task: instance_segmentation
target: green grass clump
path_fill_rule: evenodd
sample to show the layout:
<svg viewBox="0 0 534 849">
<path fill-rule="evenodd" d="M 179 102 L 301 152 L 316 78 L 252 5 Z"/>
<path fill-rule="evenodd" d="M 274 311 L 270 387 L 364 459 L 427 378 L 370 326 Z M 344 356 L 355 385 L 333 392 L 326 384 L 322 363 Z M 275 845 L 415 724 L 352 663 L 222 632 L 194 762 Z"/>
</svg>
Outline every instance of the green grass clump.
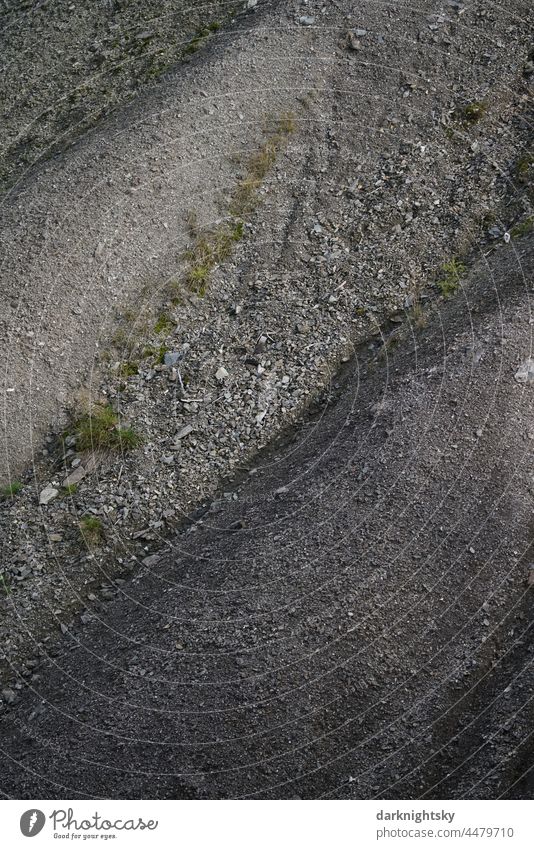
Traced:
<svg viewBox="0 0 534 849">
<path fill-rule="evenodd" d="M 212 270 L 232 254 L 235 244 L 244 237 L 244 217 L 252 212 L 256 205 L 258 192 L 268 172 L 274 163 L 289 134 L 294 131 L 294 120 L 292 114 L 288 113 L 266 123 L 265 140 L 246 162 L 243 176 L 232 195 L 229 210 L 230 220 L 221 224 L 213 229 L 201 232 L 198 228 L 195 213 L 189 215 L 189 224 L 193 239 L 193 245 L 183 254 L 189 266 L 185 276 L 185 283 L 188 288 L 201 296 L 205 294 Z"/>
<path fill-rule="evenodd" d="M 268 172 L 274 163 L 278 153 L 284 146 L 289 135 L 294 132 L 295 126 L 294 118 L 291 113 L 285 113 L 275 119 L 269 119 L 265 129 L 266 138 L 262 145 L 252 154 L 245 166 L 245 173 L 233 194 L 230 206 L 230 212 L 234 217 L 241 218 L 253 210 L 257 201 L 257 194 Z"/>
<path fill-rule="evenodd" d="M 158 318 L 154 326 L 154 331 L 158 334 L 162 334 L 169 335 L 176 326 L 175 322 L 165 313 L 161 313 Z"/>
<path fill-rule="evenodd" d="M 219 30 L 221 25 L 218 21 L 211 21 L 208 25 L 198 28 L 192 38 L 183 51 L 184 56 L 188 56 L 197 52 L 207 41 L 210 37 L 212 35 Z"/>
<path fill-rule="evenodd" d="M 0 494 L 2 498 L 6 500 L 12 498 L 16 495 L 22 490 L 23 486 L 21 482 L 15 481 L 5 486 L 0 490 Z"/>
<path fill-rule="evenodd" d="M 214 229 L 200 233 L 196 232 L 192 246 L 185 252 L 184 257 L 190 265 L 186 274 L 185 282 L 189 289 L 202 296 L 204 295 L 210 275 L 214 268 L 230 256 L 232 252 L 234 244 L 242 239 L 244 234 L 244 226 L 242 221 L 224 222 Z"/>
<path fill-rule="evenodd" d="M 528 183 L 534 175 L 534 153 L 526 152 L 517 161 L 515 170 L 518 180 L 523 183 Z"/>
<path fill-rule="evenodd" d="M 119 368 L 119 372 L 122 376 L 127 377 L 133 376 L 138 374 L 139 365 L 137 362 L 129 360 L 121 363 Z"/>
<path fill-rule="evenodd" d="M 527 234 L 534 230 L 534 215 L 531 215 L 523 221 L 513 226 L 510 231 L 510 235 L 514 238 L 518 238 Z"/>
<path fill-rule="evenodd" d="M 458 114 L 459 119 L 465 123 L 470 124 L 474 124 L 479 122 L 483 118 L 486 113 L 487 109 L 486 105 L 482 102 L 471 102 L 461 109 Z"/>
<path fill-rule="evenodd" d="M 441 277 L 437 280 L 437 285 L 441 293 L 445 298 L 449 297 L 457 291 L 461 277 L 466 271 L 465 265 L 454 258 L 443 264 L 441 270 Z"/>
<path fill-rule="evenodd" d="M 132 427 L 120 428 L 118 416 L 110 405 L 102 405 L 96 404 L 76 422 L 75 427 L 77 448 L 82 451 L 86 450 L 111 449 L 130 450 L 141 444 L 142 440 L 139 434 Z"/>
<path fill-rule="evenodd" d="M 101 520 L 95 516 L 85 516 L 80 521 L 80 530 L 84 540 L 89 547 L 97 546 L 103 542 L 104 538 L 104 533 Z"/>
</svg>

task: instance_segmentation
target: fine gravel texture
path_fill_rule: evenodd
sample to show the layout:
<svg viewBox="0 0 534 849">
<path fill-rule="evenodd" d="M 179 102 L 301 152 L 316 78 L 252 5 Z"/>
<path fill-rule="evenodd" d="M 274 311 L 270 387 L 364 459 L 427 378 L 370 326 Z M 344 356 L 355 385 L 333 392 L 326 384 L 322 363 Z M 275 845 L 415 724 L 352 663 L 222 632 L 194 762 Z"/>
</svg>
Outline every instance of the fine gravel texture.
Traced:
<svg viewBox="0 0 534 849">
<path fill-rule="evenodd" d="M 3 311 L 0 318 L 3 375 L 0 474 L 5 496 L 0 506 L 0 576 L 5 587 L 1 637 L 0 674 L 4 680 L 41 641 L 64 629 L 72 613 L 83 608 L 89 595 L 111 595 L 115 579 L 123 580 L 157 555 L 171 535 L 215 495 L 232 498 L 223 481 L 254 466 L 257 451 L 298 423 L 310 405 L 325 393 L 340 363 L 389 316 L 399 322 L 407 310 L 416 318 L 430 291 L 454 289 L 472 252 L 515 240 L 532 225 L 529 35 L 520 4 L 500 9 L 426 2 L 392 9 L 378 4 L 260 4 L 211 37 L 209 44 L 59 158 L 33 171 L 5 200 L 1 228 Z M 117 421 L 115 452 L 81 437 L 76 420 L 109 404 Z M 190 284 L 200 240 L 213 238 L 227 226 L 232 248 L 212 261 L 202 286 Z M 256 180 L 252 202 L 235 206 L 252 179 Z"/>
<path fill-rule="evenodd" d="M 397 346 L 360 351 L 338 384 L 339 397 L 282 449 L 263 456 L 256 473 L 235 489 L 236 500 L 216 504 L 185 533 L 175 537 L 158 563 L 116 588 L 114 600 L 95 603 L 65 631 L 64 639 L 42 664 L 35 662 L 17 686 L 3 693 L 10 703 L 0 719 L 3 794 L 20 798 L 89 797 L 167 798 L 532 798 L 533 652 L 531 586 L 534 581 L 532 558 L 534 363 L 531 359 L 534 239 L 482 256 L 454 299 L 429 306 L 426 328 L 403 324 Z"/>
<path fill-rule="evenodd" d="M 0 53 L 1 57 L 0 96 L 2 119 L 0 126 L 0 186 L 11 189 L 34 164 L 65 149 L 112 110 L 134 98 L 142 90 L 159 79 L 178 61 L 188 61 L 243 7 L 243 3 L 216 0 L 193 3 L 182 0 L 85 0 L 79 3 L 62 0 L 3 0 L 0 16 Z"/>
<path fill-rule="evenodd" d="M 275 798 L 528 795 L 532 682 L 528 649 L 531 521 L 531 324 L 529 300 L 533 263 L 532 29 L 524 0 L 499 3 L 276 2 L 196 5 L 111 2 L 107 4 L 30 3 L 24 14 L 9 14 L 2 35 L 9 74 L 1 87 L 7 119 L 2 126 L 0 250 L 2 397 L 0 440 L 0 714 L 6 753 L 3 790 L 7 796 L 94 796 Z"/>
</svg>

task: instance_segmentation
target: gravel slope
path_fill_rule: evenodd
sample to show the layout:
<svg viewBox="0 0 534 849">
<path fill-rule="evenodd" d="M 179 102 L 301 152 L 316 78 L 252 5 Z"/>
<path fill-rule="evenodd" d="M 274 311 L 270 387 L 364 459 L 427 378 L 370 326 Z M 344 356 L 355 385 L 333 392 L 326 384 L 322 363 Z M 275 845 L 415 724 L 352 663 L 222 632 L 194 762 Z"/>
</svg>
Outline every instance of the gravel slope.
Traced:
<svg viewBox="0 0 534 849">
<path fill-rule="evenodd" d="M 260 146 L 266 117 L 292 112 L 297 127 L 287 156 L 266 184 L 267 201 L 253 226 L 254 247 L 217 279 L 207 307 L 220 316 L 222 295 L 242 300 L 250 285 L 243 264 L 265 277 L 265 301 L 273 301 L 262 320 L 287 334 L 280 316 L 280 276 L 291 272 L 291 285 L 284 288 L 285 313 L 306 327 L 297 350 L 286 357 L 288 368 L 320 336 L 319 359 L 335 362 L 343 345 L 366 330 L 375 314 L 404 306 L 444 261 L 470 244 L 486 216 L 493 214 L 504 187 L 517 181 L 513 163 L 524 145 L 525 120 L 520 117 L 530 90 L 522 74 L 531 41 L 521 2 L 490 10 L 449 5 L 445 14 L 436 0 L 425 0 L 415 8 L 405 3 L 394 16 L 388 5 L 338 3 L 331 6 L 266 3 L 212 40 L 208 51 L 175 71 L 56 160 L 31 173 L 4 201 L 1 227 L 0 284 L 4 306 L 0 320 L 2 395 L 0 480 L 16 479 L 51 427 L 58 430 L 79 386 L 99 380 L 91 374 L 96 355 L 109 345 L 117 320 L 136 296 L 155 309 L 165 299 L 164 284 L 179 274 L 189 238 L 186 217 L 193 210 L 202 226 L 228 216 L 227 197 L 241 177 L 236 158 Z M 330 300 L 340 319 L 323 315 L 319 329 L 311 320 L 319 300 Z M 266 327 L 247 311 L 240 334 L 259 336 Z M 325 368 L 306 361 L 307 391 L 324 378 Z M 464 111 L 471 104 L 485 103 L 482 121 L 466 121 Z M 186 336 L 193 316 L 177 311 Z M 358 39 L 354 34 L 362 27 L 369 33 Z"/>
<path fill-rule="evenodd" d="M 432 306 L 426 329 L 405 325 L 397 348 L 360 352 L 339 385 L 340 397 L 286 447 L 264 457 L 256 474 L 237 489 L 237 501 L 215 505 L 188 533 L 177 537 L 159 565 L 119 587 L 116 600 L 92 605 L 91 615 L 74 623 L 50 662 L 29 672 L 29 684 L 0 720 L 3 759 L 2 792 L 17 797 L 250 798 L 387 797 L 480 798 L 530 796 L 532 704 L 532 605 L 527 583 L 532 574 L 533 388 L 516 373 L 532 349 L 531 293 L 534 267 L 533 239 L 482 257 L 454 300 Z"/>
<path fill-rule="evenodd" d="M 13 2 L 5 0 L 0 15 L 0 53 L 1 57 L 0 100 L 2 107 L 2 122 L 0 126 L 0 185 L 6 189 L 12 188 L 35 163 L 58 154 L 110 112 L 137 96 L 143 89 L 157 81 L 178 60 L 188 61 L 244 4 L 228 1 L 192 3 L 181 0 L 86 0 L 79 4 L 64 0 L 17 0 Z"/>
<path fill-rule="evenodd" d="M 84 795 L 177 796 L 279 796 L 453 794 L 460 763 L 463 795 L 528 793 L 528 778 L 514 785 L 528 762 L 528 605 L 523 596 L 528 568 L 530 485 L 529 389 L 512 378 L 529 351 L 528 284 L 532 266 L 531 30 L 523 1 L 492 6 L 428 0 L 416 4 L 266 2 L 209 38 L 209 45 L 58 157 L 32 170 L 3 200 L 0 347 L 3 365 L 1 483 L 22 480 L 21 492 L 0 501 L 0 670 L 7 756 L 14 759 L 4 773 L 6 795 L 59 795 L 58 783 Z M 71 423 L 68 443 L 57 438 L 80 391 L 113 406 L 119 421 L 143 435 L 140 447 L 110 454 L 87 449 Z M 186 285 L 187 249 L 195 244 L 191 211 L 203 234 L 237 226 L 234 249 L 212 267 L 204 294 Z M 258 186 L 254 204 L 237 221 L 231 205 L 280 121 L 287 129 Z M 68 738 L 71 761 L 44 778 L 41 757 Z M 282 446 L 305 420 L 299 444 L 265 454 L 256 477 L 257 453 L 279 436 Z M 306 410 L 340 394 L 335 408 L 310 421 Z M 436 282 L 462 289 L 451 302 L 436 298 Z M 435 302 L 438 312 L 423 333 L 425 307 Z M 477 261 L 464 298 L 464 270 Z M 381 346 L 379 325 L 388 315 L 386 346 Z M 58 708 L 76 719 L 58 721 Z"/>
<path fill-rule="evenodd" d="M 60 631 L 91 594 L 110 594 L 115 579 L 128 577 L 213 495 L 223 480 L 254 463 L 255 453 L 298 421 L 356 345 L 373 335 L 384 316 L 419 310 L 428 290 L 455 256 L 467 262 L 473 245 L 492 246 L 528 227 L 532 210 L 528 55 L 530 42 L 521 2 L 493 9 L 453 4 L 444 9 L 430 1 L 399 7 L 398 15 L 380 4 L 262 4 L 210 39 L 210 45 L 59 158 L 33 171 L 6 199 L 2 215 L 0 349 L 3 364 L 0 484 L 23 483 L 17 497 L 0 500 L 0 573 L 10 593 L 2 599 L 0 676 L 4 680 L 40 641 Z M 79 446 L 73 425 L 68 446 L 58 438 L 81 394 L 110 403 L 122 425 L 132 425 L 144 440 L 136 450 L 104 455 Z M 184 282 L 193 211 L 200 228 L 238 227 L 234 251 L 214 267 L 202 298 Z M 288 131 L 249 209 L 237 226 L 231 202 L 269 138 L 269 128 L 285 117 Z M 84 530 L 87 520 L 99 529 L 96 546 Z M 166 351 L 178 367 L 159 362 Z M 479 104 L 476 120 L 465 110 Z M 43 491 L 56 495 L 41 505 Z"/>
</svg>

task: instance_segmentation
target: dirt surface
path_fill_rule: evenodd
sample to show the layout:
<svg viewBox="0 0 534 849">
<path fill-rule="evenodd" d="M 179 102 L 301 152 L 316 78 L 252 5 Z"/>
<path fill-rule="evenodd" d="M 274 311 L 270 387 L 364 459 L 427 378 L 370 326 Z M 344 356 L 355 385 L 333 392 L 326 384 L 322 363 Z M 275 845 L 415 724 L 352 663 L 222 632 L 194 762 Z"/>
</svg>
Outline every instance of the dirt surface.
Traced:
<svg viewBox="0 0 534 849">
<path fill-rule="evenodd" d="M 2 309 L 0 337 L 3 371 L 0 483 L 8 487 L 0 504 L 0 576 L 6 587 L 0 626 L 0 677 L 5 681 L 41 641 L 60 631 L 91 595 L 110 595 L 116 578 L 125 579 L 162 548 L 170 536 L 220 489 L 223 480 L 255 464 L 255 453 L 301 419 L 342 361 L 389 315 L 400 321 L 406 309 L 418 315 L 428 291 L 455 285 L 473 250 L 513 241 L 532 224 L 530 121 L 529 31 L 518 8 L 423 4 L 392 9 L 374 4 L 261 4 L 210 38 L 209 44 L 57 159 L 34 170 L 5 200 L 2 221 Z M 77 424 L 68 418 L 82 389 L 85 397 L 110 405 L 118 422 L 142 442 L 134 450 L 105 453 L 83 444 Z M 233 248 L 215 261 L 202 288 L 190 285 L 191 253 L 204 233 L 219 234 L 228 227 Z M 236 198 L 259 172 L 253 203 L 235 214 Z M 266 148 L 281 125 L 284 138 L 263 169 Z"/>
<path fill-rule="evenodd" d="M 2 106 L 2 121 L 0 127 L 0 185 L 5 189 L 11 188 L 37 163 L 60 153 L 114 109 L 134 98 L 144 89 L 158 80 L 178 61 L 187 61 L 207 45 L 212 36 L 233 19 L 233 13 L 242 10 L 244 4 L 227 1 L 194 3 L 172 0 L 86 0 L 78 4 L 65 0 L 15 0 L 4 0 L 0 14 L 0 49 L 2 73 L 0 81 L 0 102 Z"/>
<path fill-rule="evenodd" d="M 201 52 L 83 139 L 64 156 L 32 172 L 5 200 L 2 211 L 0 356 L 2 360 L 2 420 L 0 480 L 16 480 L 51 428 L 58 430 L 79 386 L 99 380 L 92 375 L 95 359 L 108 342 L 132 298 L 156 310 L 165 298 L 166 283 L 179 276 L 191 237 L 185 220 L 192 210 L 202 227 L 229 217 L 228 196 L 243 175 L 237 162 L 260 146 L 266 117 L 292 113 L 296 128 L 286 156 L 266 182 L 263 210 L 255 222 L 245 215 L 245 234 L 255 238 L 216 279 L 198 325 L 221 316 L 221 302 L 245 299 L 254 273 L 260 275 L 267 309 L 259 317 L 246 306 L 237 332 L 247 340 L 270 329 L 286 338 L 296 322 L 305 327 L 294 350 L 282 351 L 284 369 L 296 368 L 303 352 L 318 342 L 316 358 L 304 357 L 304 393 L 325 379 L 324 361 L 336 362 L 342 350 L 382 312 L 404 307 L 451 256 L 463 251 L 489 223 L 502 224 L 496 205 L 511 186 L 520 189 L 515 163 L 524 148 L 529 87 L 523 72 L 531 40 L 518 3 L 487 12 L 486 6 L 448 7 L 426 0 L 416 7 L 402 5 L 398 14 L 375 4 L 294 5 L 266 3 L 211 40 L 209 52 Z M 187 342 L 192 316 L 178 309 L 175 317 Z M 214 344 L 229 347 L 236 324 L 224 329 Z M 466 108 L 484 104 L 477 120 L 466 119 Z M 367 35 L 347 41 L 362 26 Z M 321 304 L 321 322 L 313 321 Z"/>
<path fill-rule="evenodd" d="M 416 4 L 264 2 L 209 31 L 181 63 L 163 8 L 150 49 L 166 44 L 165 70 L 155 82 L 140 75 L 137 97 L 51 161 L 46 156 L 65 147 L 52 120 L 42 120 L 37 137 L 24 141 L 25 156 L 43 160 L 22 177 L 10 132 L 22 123 L 21 100 L 13 108 L 4 168 L 15 184 L 3 198 L 0 337 L 3 412 L 0 482 L 9 486 L 0 499 L 1 719 L 6 758 L 2 790 L 8 796 L 121 796 L 164 797 L 522 796 L 531 793 L 529 737 L 532 680 L 529 663 L 532 442 L 529 358 L 532 264 L 532 57 L 526 5 L 423 1 Z M 71 141 L 90 121 L 92 98 L 100 116 L 130 96 L 121 70 L 109 101 L 91 85 L 78 131 L 71 113 L 49 110 Z M 83 435 L 83 414 L 99 405 L 112 417 L 115 450 L 104 450 Z M 78 29 L 44 19 L 72 51 L 92 37 L 87 18 Z M 50 65 L 51 78 L 67 91 L 73 80 L 63 64 Z M 37 106 L 48 103 L 49 88 L 36 85 Z M 105 78 L 121 59 L 111 54 L 102 65 Z M 39 34 L 18 23 L 25 45 Z M 135 4 L 126 11 L 140 28 Z M 80 75 L 95 83 L 83 60 Z"/>
<path fill-rule="evenodd" d="M 85 623 L 76 621 L 47 665 L 33 670 L 18 704 L 0 719 L 4 794 L 19 797 L 267 798 L 378 797 L 486 798 L 531 796 L 532 660 L 532 598 L 527 586 L 531 564 L 534 451 L 532 383 L 521 383 L 520 365 L 532 351 L 531 295 L 534 265 L 533 240 L 483 256 L 455 299 L 432 306 L 426 329 L 405 325 L 397 348 L 360 353 L 339 386 L 340 398 L 286 448 L 265 460 L 232 502 L 209 511 L 189 533 L 177 537 L 159 566 L 122 585 L 114 602 L 94 605 Z"/>
</svg>

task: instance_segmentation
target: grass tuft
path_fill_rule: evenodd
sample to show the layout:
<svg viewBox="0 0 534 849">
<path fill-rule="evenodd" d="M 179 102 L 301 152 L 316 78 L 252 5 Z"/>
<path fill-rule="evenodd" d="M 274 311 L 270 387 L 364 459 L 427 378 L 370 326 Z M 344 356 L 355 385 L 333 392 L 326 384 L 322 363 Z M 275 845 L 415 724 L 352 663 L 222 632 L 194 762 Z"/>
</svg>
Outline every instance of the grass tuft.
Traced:
<svg viewBox="0 0 534 849">
<path fill-rule="evenodd" d="M 81 533 L 84 540 L 89 547 L 98 546 L 104 541 L 104 533 L 101 520 L 95 516 L 86 516 L 81 519 L 79 524 Z"/>
<path fill-rule="evenodd" d="M 534 229 L 534 215 L 531 215 L 523 221 L 513 226 L 510 231 L 510 235 L 514 238 L 519 238 L 533 231 Z"/>
<path fill-rule="evenodd" d="M 119 372 L 122 376 L 127 377 L 138 375 L 139 365 L 137 362 L 129 360 L 121 363 L 119 368 Z"/>
<path fill-rule="evenodd" d="M 486 104 L 480 101 L 481 102 L 471 102 L 458 111 L 457 116 L 463 123 L 470 124 L 478 123 L 484 116 L 487 110 Z"/>
<path fill-rule="evenodd" d="M 158 318 L 154 326 L 154 331 L 158 334 L 162 334 L 169 335 L 176 326 L 175 322 L 165 313 L 161 313 Z"/>
<path fill-rule="evenodd" d="M 268 172 L 274 163 L 278 153 L 284 145 L 289 134 L 295 130 L 294 118 L 289 112 L 273 120 L 268 121 L 265 130 L 266 137 L 262 145 L 251 155 L 246 163 L 243 176 L 232 195 L 229 210 L 230 220 L 225 222 L 210 230 L 203 231 L 199 230 L 195 213 L 188 215 L 188 224 L 193 236 L 193 245 L 183 254 L 189 265 L 185 277 L 185 282 L 188 288 L 201 296 L 205 294 L 210 276 L 215 267 L 232 255 L 234 245 L 244 237 L 244 217 L 253 211 L 257 203 L 258 192 Z"/>
<path fill-rule="evenodd" d="M 206 25 L 198 28 L 192 38 L 184 49 L 183 54 L 185 56 L 192 55 L 202 48 L 209 38 L 220 29 L 221 25 L 218 21 L 213 21 Z"/>
<path fill-rule="evenodd" d="M 530 152 L 524 152 L 518 160 L 515 167 L 517 178 L 521 183 L 529 183 L 534 175 L 534 153 Z"/>
<path fill-rule="evenodd" d="M 139 434 L 131 427 L 121 428 L 119 424 L 119 420 L 117 415 L 110 405 L 97 405 L 92 406 L 90 411 L 82 416 L 75 424 L 76 440 L 77 448 L 81 451 L 85 450 L 112 449 L 129 450 L 139 446 L 142 440 Z"/>
<path fill-rule="evenodd" d="M 12 482 L 12 483 L 5 486 L 0 490 L 0 494 L 2 499 L 6 500 L 12 498 L 16 495 L 23 489 L 23 484 L 17 481 Z"/>
<path fill-rule="evenodd" d="M 466 271 L 464 264 L 453 258 L 451 260 L 443 264 L 441 268 L 441 277 L 437 280 L 437 285 L 443 297 L 447 298 L 454 294 L 457 290 L 460 282 L 461 277 Z"/>
</svg>

